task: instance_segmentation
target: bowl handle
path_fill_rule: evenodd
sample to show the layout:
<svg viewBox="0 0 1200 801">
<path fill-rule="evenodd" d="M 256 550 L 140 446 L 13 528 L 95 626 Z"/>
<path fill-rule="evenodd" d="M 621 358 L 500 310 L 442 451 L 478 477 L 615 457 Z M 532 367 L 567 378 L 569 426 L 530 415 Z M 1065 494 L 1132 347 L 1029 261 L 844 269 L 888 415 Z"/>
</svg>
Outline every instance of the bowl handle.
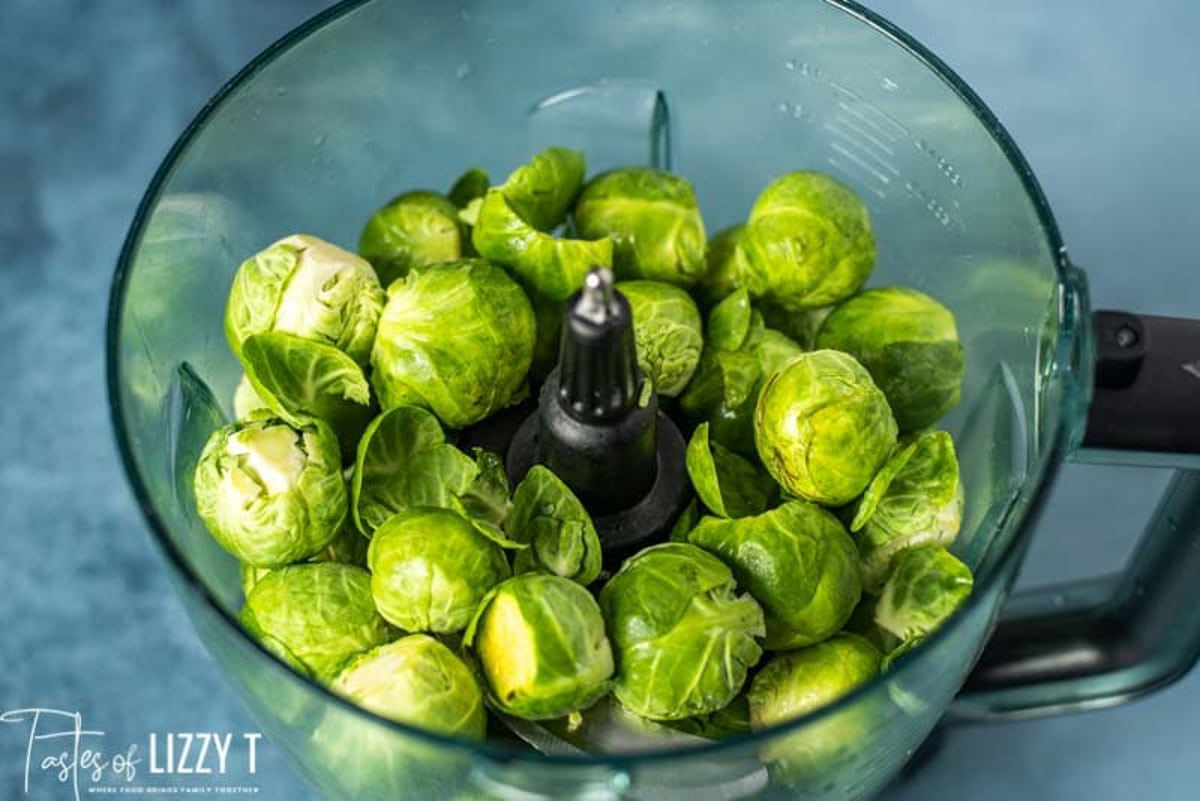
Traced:
<svg viewBox="0 0 1200 801">
<path fill-rule="evenodd" d="M 951 711 L 951 717 L 971 719 L 1026 718 L 1115 705 L 1162 688 L 1186 674 L 1200 656 L 1200 321 L 1101 311 L 1091 317 L 1095 355 L 1094 384 L 1081 446 L 1071 457 L 1079 460 L 1178 468 L 1129 562 L 1121 575 L 1017 594 L 1005 608 L 1001 621 Z M 1041 499 L 1051 494 L 1045 486 Z"/>
</svg>

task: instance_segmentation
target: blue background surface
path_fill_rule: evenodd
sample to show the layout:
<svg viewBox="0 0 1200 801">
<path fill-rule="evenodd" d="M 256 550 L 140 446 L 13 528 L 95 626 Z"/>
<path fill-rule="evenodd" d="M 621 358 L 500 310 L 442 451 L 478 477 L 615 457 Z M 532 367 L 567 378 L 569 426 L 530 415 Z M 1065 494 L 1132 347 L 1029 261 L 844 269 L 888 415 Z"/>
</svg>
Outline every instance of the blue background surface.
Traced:
<svg viewBox="0 0 1200 801">
<path fill-rule="evenodd" d="M 77 711 L 113 743 L 144 743 L 150 731 L 254 731 L 256 726 L 224 683 L 184 619 L 122 476 L 111 439 L 103 382 L 103 321 L 111 269 L 139 196 L 171 142 L 208 97 L 264 46 L 325 5 L 311 0 L 199 0 L 102 2 L 83 0 L 4 0 L 0 7 L 0 339 L 0 583 L 0 711 L 35 705 Z M 1011 131 L 1042 181 L 1076 261 L 1088 269 L 1095 305 L 1174 315 L 1200 315 L 1200 183 L 1194 155 L 1200 109 L 1195 82 L 1200 72 L 1200 6 L 1186 0 L 1146 2 L 891 0 L 876 7 L 938 53 L 974 87 Z M 1200 792 L 1195 720 L 1200 719 L 1199 671 L 1158 696 L 1124 708 L 1054 720 L 952 730 L 932 765 L 886 796 L 894 801 L 954 797 L 972 799 L 1194 799 Z M 1027 586 L 1119 568 L 1166 479 L 1160 471 L 1069 466 L 1021 580 Z M 305 799 L 312 795 L 269 744 L 260 746 L 257 775 L 234 776 L 269 799 Z M 0 725 L 0 799 L 23 798 L 24 728 Z M 43 781 L 32 786 L 28 798 L 69 798 Z"/>
</svg>

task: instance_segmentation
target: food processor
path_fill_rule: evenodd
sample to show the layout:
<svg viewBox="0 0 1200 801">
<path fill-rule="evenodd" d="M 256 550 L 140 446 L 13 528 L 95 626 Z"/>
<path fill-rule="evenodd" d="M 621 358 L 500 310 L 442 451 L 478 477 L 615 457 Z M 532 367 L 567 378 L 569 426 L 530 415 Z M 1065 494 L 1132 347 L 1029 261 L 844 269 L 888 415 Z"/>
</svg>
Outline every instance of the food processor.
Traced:
<svg viewBox="0 0 1200 801">
<path fill-rule="evenodd" d="M 1113 704 L 1159 688 L 1188 670 L 1200 646 L 1200 323 L 1090 309 L 1084 273 L 1071 263 L 1035 177 L 996 118 L 943 63 L 885 20 L 849 2 L 601 0 L 585 4 L 353 0 L 319 15 L 261 54 L 204 108 L 168 155 L 139 207 L 114 279 L 108 334 L 110 400 L 119 448 L 132 487 L 198 632 L 264 729 L 327 798 L 850 799 L 870 797 L 893 779 L 940 721 L 1050 714 Z M 485 743 L 449 738 L 374 716 L 291 671 L 246 635 L 235 619 L 242 600 L 238 564 L 206 534 L 191 499 L 191 469 L 205 440 L 228 412 L 241 369 L 225 344 L 220 322 L 232 275 L 242 258 L 297 230 L 351 247 L 369 213 L 403 187 L 447 186 L 467 159 L 499 176 L 550 144 L 585 150 L 591 170 L 639 164 L 676 170 L 692 179 L 707 226 L 714 231 L 744 218 L 759 188 L 781 173 L 802 168 L 826 171 L 855 190 L 869 206 L 880 253 L 871 285 L 913 285 L 944 302 L 956 315 L 967 366 L 960 405 L 943 423 L 958 445 L 966 502 L 956 553 L 976 571 L 975 593 L 945 626 L 881 675 L 828 707 L 768 730 L 720 741 L 648 735 L 639 740 L 594 738 L 588 751 L 553 733 L 496 731 Z M 1051 502 L 1054 473 L 1066 458 L 1175 467 L 1177 472 L 1123 575 L 1007 598 L 1041 506 Z"/>
</svg>

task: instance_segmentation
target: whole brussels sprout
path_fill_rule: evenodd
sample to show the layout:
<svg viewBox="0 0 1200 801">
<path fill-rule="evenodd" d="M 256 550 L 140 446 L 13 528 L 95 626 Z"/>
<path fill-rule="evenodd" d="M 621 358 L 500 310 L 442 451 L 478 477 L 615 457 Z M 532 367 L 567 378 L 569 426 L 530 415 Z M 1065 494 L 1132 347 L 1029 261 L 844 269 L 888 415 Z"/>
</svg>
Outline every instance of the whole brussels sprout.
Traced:
<svg viewBox="0 0 1200 801">
<path fill-rule="evenodd" d="M 347 514 L 347 501 L 337 440 L 327 426 L 315 420 L 297 429 L 280 419 L 264 416 L 218 428 L 210 436 L 198 460 L 193 479 L 193 491 L 198 515 L 219 544 L 242 562 L 258 567 L 275 567 L 306 559 L 328 545 L 337 533 Z"/>
<path fill-rule="evenodd" d="M 348 660 L 359 653 L 394 639 L 397 634 L 378 613 L 372 600 L 370 576 L 364 569 L 348 565 L 328 562 L 287 566 L 270 572 L 254 585 L 239 618 L 249 632 L 267 648 L 294 665 L 300 665 L 321 681 L 330 681 Z"/>
<path fill-rule="evenodd" d="M 703 336 L 699 311 L 687 292 L 672 285 L 653 281 L 627 281 L 618 283 L 616 287 L 628 300 L 631 308 L 638 363 L 660 397 L 675 397 L 684 390 L 696 369 L 703 344 Z"/>
<path fill-rule="evenodd" d="M 954 541 L 961 525 L 963 506 L 963 494 L 953 440 L 947 432 L 928 432 L 903 443 L 874 478 L 865 492 L 852 509 L 851 531 L 859 532 L 859 550 L 862 561 L 864 585 L 869 592 L 877 593 L 890 571 L 896 555 L 905 549 L 930 545 L 948 546 Z"/>
<path fill-rule="evenodd" d="M 696 492 L 707 508 L 719 517 L 736 518 L 760 514 L 770 507 L 777 498 L 778 489 L 772 479 L 761 471 L 759 467 L 718 443 L 709 441 L 709 423 L 705 422 L 696 428 L 686 448 L 686 469 Z"/>
<path fill-rule="evenodd" d="M 887 398 L 902 434 L 932 425 L 959 402 L 964 371 L 964 357 L 953 314 L 929 295 L 900 286 L 868 290 L 842 303 L 824 320 L 817 337 L 817 347 L 849 352 L 866 368 Z"/>
<path fill-rule="evenodd" d="M 590 592 L 566 578 L 540 573 L 530 573 L 514 577 L 496 586 L 479 606 L 478 611 L 464 637 L 464 643 L 477 655 L 492 703 L 502 711 L 531 721 L 557 718 L 588 707 L 608 692 L 614 668 L 613 657 L 599 607 Z"/>
<path fill-rule="evenodd" d="M 602 560 L 601 545 L 591 517 L 576 496 L 553 472 L 541 465 L 534 465 L 518 485 L 514 494 L 511 513 L 503 526 L 512 540 L 530 546 L 517 552 L 514 558 L 514 573 L 542 570 L 587 585 L 596 579 L 600 572 Z"/>
<path fill-rule="evenodd" d="M 877 649 L 866 640 L 854 634 L 840 634 L 819 644 L 774 656 L 755 677 L 747 694 L 751 727 L 758 731 L 810 713 L 833 702 L 872 678 L 878 673 L 882 656 Z"/>
<path fill-rule="evenodd" d="M 464 260 L 412 270 L 406 278 L 391 285 L 371 356 L 373 371 L 371 381 L 385 410 L 407 403 L 431 409 L 447 426 L 463 428 L 512 403 L 522 387 L 532 359 L 536 325 L 530 302 L 520 287 L 499 268 L 481 260 Z"/>
<path fill-rule="evenodd" d="M 692 421 L 710 423 L 710 439 L 746 456 L 756 456 L 753 422 L 755 406 L 762 386 L 768 378 L 804 351 L 784 335 L 763 326 L 761 315 L 751 311 L 743 333 L 738 308 L 745 293 L 735 293 L 712 310 L 709 316 L 709 335 L 695 375 L 680 399 L 680 409 Z M 738 342 L 734 349 L 719 346 L 718 342 L 727 345 Z"/>
<path fill-rule="evenodd" d="M 361 234 L 358 246 L 359 254 L 373 265 L 385 287 L 398 278 L 405 277 L 411 268 L 459 259 L 463 254 L 463 245 L 466 240 L 463 223 L 459 220 L 458 209 L 450 200 L 433 191 L 417 190 L 402 194 L 387 203 L 370 217 Z"/>
<path fill-rule="evenodd" d="M 748 692 L 749 713 L 752 730 L 761 731 L 815 711 L 834 702 L 877 675 L 880 669 L 880 652 L 867 641 L 855 635 L 843 633 L 814 646 L 775 655 L 755 677 Z M 888 714 L 877 706 L 865 704 L 818 720 L 783 737 L 772 740 L 759 752 L 768 765 L 773 780 L 788 785 L 801 793 L 825 791 L 832 775 L 848 772 L 853 776 L 871 769 L 859 744 L 879 735 L 879 721 Z"/>
<path fill-rule="evenodd" d="M 609 171 L 593 178 L 582 190 L 574 208 L 574 221 L 579 234 L 586 239 L 613 238 L 613 270 L 620 278 L 642 278 L 689 286 L 705 273 L 705 231 L 692 186 L 685 178 L 660 170 L 640 166 Z"/>
<path fill-rule="evenodd" d="M 925 637 L 940 627 L 971 593 L 973 585 L 973 576 L 969 568 L 944 548 L 933 546 L 905 550 L 895 558 L 892 571 L 885 584 L 875 607 L 875 621 L 878 626 L 898 638 L 902 644 Z"/>
<path fill-rule="evenodd" d="M 897 428 L 886 400 L 865 369 L 846 353 L 824 350 L 801 354 L 768 380 L 758 399 L 754 420 L 755 438 L 758 454 L 769 472 L 787 492 L 813 502 L 831 506 L 842 506 L 860 495 L 891 453 L 897 439 Z"/>
<path fill-rule="evenodd" d="M 333 562 L 365 568 L 368 540 L 364 538 L 348 519 L 331 542 L 305 561 L 312 563 L 325 562 Z M 241 564 L 241 572 L 243 595 L 248 597 L 254 586 L 275 568 L 256 567 L 246 564 Z"/>
<path fill-rule="evenodd" d="M 688 541 L 714 554 L 731 567 L 736 579 L 762 606 L 765 619 L 765 648 L 775 651 L 807 646 L 831 637 L 847 622 L 862 594 L 857 549 L 842 524 L 829 512 L 805 501 L 792 501 L 760 515 L 732 520 L 706 517 L 689 533 Z"/>
<path fill-rule="evenodd" d="M 873 269 L 876 253 L 867 207 L 855 193 L 828 175 L 811 171 L 786 174 L 770 183 L 756 200 L 744 229 L 733 245 L 744 250 L 743 258 L 729 260 L 734 269 L 742 268 L 732 282 L 747 289 L 752 298 L 765 300 L 784 309 L 795 311 L 831 305 L 850 297 L 862 287 Z"/>
<path fill-rule="evenodd" d="M 385 619 L 408 632 L 454 633 L 466 627 L 481 600 L 492 587 L 512 575 L 504 551 L 478 531 L 467 519 L 453 511 L 428 507 L 416 507 L 394 515 L 375 531 L 368 550 L 368 563 L 371 573 L 371 589 L 376 606 Z"/>
<path fill-rule="evenodd" d="M 764 635 L 763 611 L 750 595 L 735 595 L 736 584 L 731 570 L 716 557 L 688 543 L 666 543 L 647 548 L 625 561 L 615 576 L 602 589 L 599 600 L 617 656 L 618 672 L 614 692 L 621 704 L 636 714 L 652 720 L 673 720 L 712 713 L 728 705 L 744 685 L 750 667 L 758 661 L 763 651 L 755 639 Z"/>
<path fill-rule="evenodd" d="M 482 256 L 508 268 L 529 292 L 540 299 L 553 302 L 563 302 L 582 285 L 586 275 L 593 267 L 610 267 L 612 260 L 612 241 L 608 239 L 592 241 L 557 238 L 538 229 L 520 216 L 502 190 L 494 189 L 487 193 L 480 204 L 472 233 L 473 246 Z"/>
<path fill-rule="evenodd" d="M 256 399 L 272 413 L 296 426 L 313 417 L 328 424 L 338 440 L 344 462 L 353 460 L 356 445 L 372 414 L 370 388 L 362 368 L 347 355 L 335 347 L 281 332 L 269 332 L 248 336 L 242 345 L 242 362 Z"/>
<path fill-rule="evenodd" d="M 385 296 L 374 270 L 364 259 L 313 236 L 294 235 L 279 241 L 242 263 L 235 276 L 226 307 L 225 333 L 233 351 L 240 359 L 243 341 L 250 335 L 272 331 L 291 334 L 337 347 L 359 364 L 367 364 Z"/>
<path fill-rule="evenodd" d="M 412 634 L 368 651 L 354 658 L 338 674 L 331 686 L 332 690 L 368 710 L 387 718 L 444 734 L 484 739 L 486 718 L 481 691 L 471 671 L 463 661 L 438 640 L 423 634 Z"/>
</svg>

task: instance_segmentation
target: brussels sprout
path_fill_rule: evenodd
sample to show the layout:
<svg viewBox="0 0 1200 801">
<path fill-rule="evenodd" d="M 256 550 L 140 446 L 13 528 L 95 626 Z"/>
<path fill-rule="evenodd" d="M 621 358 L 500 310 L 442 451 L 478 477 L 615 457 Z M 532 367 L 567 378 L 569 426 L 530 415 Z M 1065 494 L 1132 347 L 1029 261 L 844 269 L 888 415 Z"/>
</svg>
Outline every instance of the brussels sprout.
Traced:
<svg viewBox="0 0 1200 801">
<path fill-rule="evenodd" d="M 928 546 L 904 551 L 895 558 L 892 571 L 884 586 L 875 608 L 875 623 L 905 643 L 925 637 L 940 627 L 971 593 L 973 585 L 971 569 L 942 547 Z"/>
<path fill-rule="evenodd" d="M 864 638 L 851 634 L 840 634 L 819 644 L 774 656 L 755 677 L 747 694 L 751 727 L 758 731 L 810 713 L 835 701 L 875 676 L 879 672 L 881 653 Z"/>
<path fill-rule="evenodd" d="M 536 324 L 530 304 L 522 290 L 499 268 L 480 260 L 464 260 L 412 270 L 406 278 L 391 285 L 371 357 L 373 368 L 372 383 L 385 410 L 407 403 L 431 409 L 447 426 L 463 428 L 512 403 L 522 387 L 532 359 Z"/>
<path fill-rule="evenodd" d="M 711 740 L 720 740 L 751 732 L 747 695 L 743 692 L 725 707 L 708 715 L 691 717 L 675 721 L 670 721 L 665 724 L 678 731 Z"/>
<path fill-rule="evenodd" d="M 880 669 L 880 653 L 867 641 L 855 635 L 843 633 L 815 646 L 775 655 L 755 677 L 747 694 L 751 729 L 760 731 L 810 713 L 837 700 L 876 676 Z M 773 779 L 804 791 L 828 786 L 829 777 L 838 771 L 870 769 L 862 763 L 860 744 L 878 734 L 878 713 L 869 706 L 859 706 L 852 710 L 816 721 L 783 738 L 770 741 L 760 753 L 769 762 Z"/>
<path fill-rule="evenodd" d="M 204 524 L 222 547 L 243 562 L 256 567 L 276 567 L 307 558 L 330 544 L 346 516 L 347 502 L 336 438 L 325 424 L 315 420 L 297 429 L 278 419 L 266 416 L 219 428 L 211 434 L 196 465 L 193 488 L 197 511 Z"/>
<path fill-rule="evenodd" d="M 249 335 L 271 331 L 288 333 L 337 347 L 359 364 L 367 364 L 384 300 L 384 295 L 374 269 L 363 259 L 315 237 L 304 235 L 294 235 L 279 241 L 242 263 L 235 276 L 226 307 L 225 330 L 228 341 L 235 355 L 241 357 L 242 344 Z"/>
<path fill-rule="evenodd" d="M 686 543 L 688 534 L 700 519 L 702 514 L 700 506 L 696 499 L 692 498 L 681 513 L 674 523 L 668 535 L 668 541 Z"/>
<path fill-rule="evenodd" d="M 708 242 L 706 258 L 706 270 L 701 282 L 700 293 L 705 305 L 712 306 L 748 283 L 746 278 L 751 268 L 746 259 L 746 254 L 742 242 L 746 229 L 745 225 L 739 224 L 725 229 L 714 235 Z"/>
<path fill-rule="evenodd" d="M 255 412 L 265 411 L 270 412 L 266 402 L 258 395 L 248 377 L 244 373 L 235 390 L 233 400 L 234 418 L 238 421 L 245 421 L 251 418 Z"/>
<path fill-rule="evenodd" d="M 272 571 L 255 584 L 239 617 L 246 629 L 269 649 L 301 664 L 321 681 L 331 680 L 348 660 L 359 653 L 394 639 L 397 634 L 378 613 L 372 600 L 370 576 L 364 569 L 348 565 L 328 562 L 288 566 Z"/>
<path fill-rule="evenodd" d="M 766 325 L 783 333 L 806 350 L 816 349 L 818 333 L 824 322 L 836 307 L 831 305 L 810 309 L 791 311 L 766 303 L 760 303 L 758 307 L 763 315 Z"/>
<path fill-rule="evenodd" d="M 953 440 L 947 432 L 928 432 L 904 443 L 881 469 L 852 510 L 851 531 L 859 532 L 859 545 L 865 587 L 871 592 L 878 592 L 890 570 L 893 559 L 904 549 L 930 545 L 948 546 L 953 542 L 960 528 L 963 508 L 963 495 Z"/>
<path fill-rule="evenodd" d="M 512 512 L 513 504 L 510 498 L 510 487 L 503 460 L 496 454 L 481 448 L 474 448 L 476 473 L 474 478 L 459 498 L 461 510 L 474 520 L 487 522 L 495 526 L 502 526 Z"/>
<path fill-rule="evenodd" d="M 563 222 L 582 184 L 586 169 L 583 152 L 557 147 L 552 147 L 535 155 L 529 163 L 517 168 L 498 189 L 518 216 L 537 231 L 549 231 Z"/>
<path fill-rule="evenodd" d="M 412 634 L 375 648 L 355 658 L 341 670 L 331 685 L 332 690 L 368 710 L 387 718 L 444 734 L 484 739 L 486 718 L 481 691 L 471 671 L 463 661 L 436 639 L 424 634 Z"/>
<path fill-rule="evenodd" d="M 391 516 L 412 507 L 425 506 L 455 508 L 455 499 L 467 492 L 478 475 L 478 467 L 472 459 L 445 440 L 443 430 L 432 413 L 416 406 L 396 406 L 372 421 L 359 443 L 354 475 L 351 484 L 351 509 L 359 530 L 368 537 Z"/>
<path fill-rule="evenodd" d="M 791 312 L 836 304 L 860 290 L 871 272 L 876 254 L 867 208 L 857 195 L 828 175 L 812 172 L 798 172 L 782 176 L 768 185 L 755 202 L 745 228 L 732 247 L 744 250 L 742 258 L 729 258 L 728 263 L 739 270 L 732 283 L 747 289 L 753 299 L 763 299 Z"/>
<path fill-rule="evenodd" d="M 771 507 L 778 494 L 778 489 L 772 480 L 755 465 L 718 443 L 709 443 L 709 425 L 706 421 L 696 428 L 686 450 L 686 468 L 697 494 L 708 509 L 719 516 L 736 518 L 756 515 Z"/>
<path fill-rule="evenodd" d="M 456 205 L 438 193 L 425 190 L 405 192 L 390 201 L 371 216 L 360 235 L 358 253 L 373 265 L 384 287 L 408 274 L 410 269 L 461 258 L 466 238 Z"/>
<path fill-rule="evenodd" d="M 333 562 L 366 568 L 366 556 L 368 541 L 347 519 L 334 538 L 329 544 L 305 561 L 312 563 L 325 562 Z M 265 568 L 242 564 L 241 572 L 243 595 L 248 597 L 254 586 L 275 568 Z"/>
<path fill-rule="evenodd" d="M 638 363 L 660 397 L 674 397 L 680 394 L 688 384 L 698 364 L 703 343 L 703 336 L 699 312 L 690 296 L 683 290 L 671 285 L 654 281 L 627 281 L 616 284 L 616 288 L 624 294 L 631 307 Z"/>
<path fill-rule="evenodd" d="M 596 579 L 600 572 L 602 557 L 600 542 L 591 518 L 581 502 L 553 472 L 541 465 L 534 465 L 518 485 L 513 498 L 512 512 L 504 528 L 513 541 L 530 544 L 529 548 L 519 551 L 514 558 L 514 571 L 518 573 L 541 570 L 587 585 Z"/>
<path fill-rule="evenodd" d="M 242 346 L 242 361 L 249 381 L 258 399 L 273 413 L 295 426 L 302 425 L 305 419 L 317 418 L 327 423 L 338 439 L 344 461 L 352 461 L 358 440 L 371 417 L 370 387 L 360 366 L 337 348 L 290 334 L 270 332 L 248 336 Z"/>
<path fill-rule="evenodd" d="M 468 206 L 472 201 L 483 197 L 491 186 L 488 173 L 480 168 L 471 168 L 462 174 L 454 183 L 448 193 L 448 200 L 461 210 Z"/>
<path fill-rule="evenodd" d="M 761 391 L 755 410 L 754 426 L 757 451 L 767 469 L 786 492 L 813 502 L 834 506 L 846 504 L 862 492 L 888 457 L 897 440 L 897 427 L 885 398 L 864 368 L 847 354 L 825 350 L 800 355 L 771 377 Z"/>
<path fill-rule="evenodd" d="M 714 328 L 719 331 L 732 324 L 735 329 L 724 334 L 725 341 L 736 341 L 736 322 L 722 321 L 718 306 L 710 315 L 710 340 L 702 352 L 699 366 L 694 377 L 680 399 L 680 410 L 693 421 L 709 421 L 711 439 L 743 455 L 756 457 L 753 423 L 754 410 L 761 387 L 766 379 L 804 351 L 780 332 L 764 328 L 760 315 L 752 312 L 746 332 L 736 350 L 726 350 L 715 346 L 711 338 Z M 737 298 L 736 294 L 725 301 L 736 308 Z"/>
<path fill-rule="evenodd" d="M 748 590 L 764 609 L 766 635 L 763 646 L 774 651 L 806 646 L 827 639 L 845 625 L 859 600 L 862 588 L 856 549 L 844 527 L 831 513 L 805 501 L 793 501 L 756 516 L 731 520 L 706 517 L 690 532 L 688 541 L 716 555 L 731 567 L 739 585 Z"/>
<path fill-rule="evenodd" d="M 728 705 L 744 685 L 748 671 L 763 653 L 755 638 L 764 635 L 763 611 L 750 595 L 735 595 L 736 583 L 731 572 L 720 560 L 695 546 L 684 543 L 666 543 L 647 548 L 625 561 L 616 575 L 603 588 L 598 598 L 617 654 L 618 673 L 614 693 L 626 709 L 651 720 L 673 720 L 712 713 Z"/>
<path fill-rule="evenodd" d="M 705 231 L 692 186 L 686 179 L 661 170 L 640 166 L 609 171 L 593 178 L 583 189 L 574 207 L 574 221 L 580 235 L 586 239 L 613 238 L 613 269 L 620 278 L 642 278 L 689 286 L 705 273 Z"/>
<path fill-rule="evenodd" d="M 595 267 L 610 267 L 612 262 L 612 242 L 608 238 L 592 241 L 556 238 L 539 230 L 521 217 L 500 189 L 489 190 L 480 205 L 472 234 L 473 246 L 482 256 L 507 267 L 530 293 L 548 301 L 564 301 L 581 286 L 588 271 Z"/>
<path fill-rule="evenodd" d="M 429 507 L 413 507 L 391 517 L 375 531 L 368 550 L 368 564 L 372 574 L 371 587 L 376 606 L 386 620 L 410 632 L 454 633 L 465 628 L 480 601 L 493 586 L 510 576 L 511 572 L 503 550 L 477 530 L 465 517 L 453 511 Z"/>
<path fill-rule="evenodd" d="M 959 402 L 964 370 L 964 357 L 952 312 L 927 295 L 909 288 L 890 287 L 865 291 L 837 307 L 821 325 L 816 346 L 850 353 L 866 368 L 887 398 L 902 434 L 932 425 Z"/>
<path fill-rule="evenodd" d="M 496 586 L 480 606 L 463 639 L 478 657 L 492 703 L 502 711 L 531 721 L 557 718 L 588 707 L 608 692 L 614 668 L 613 657 L 599 607 L 589 592 L 568 579 L 540 573 L 530 573 L 515 577 Z"/>
<path fill-rule="evenodd" d="M 566 307 L 565 302 L 549 300 L 533 293 L 530 298 L 535 315 L 537 329 L 533 357 L 529 375 L 536 381 L 543 381 L 557 365 L 560 353 L 562 325 Z"/>
<path fill-rule="evenodd" d="M 708 315 L 708 341 L 716 350 L 735 351 L 741 347 L 751 330 L 752 311 L 748 294 L 744 289 L 739 289 L 714 306 Z"/>
</svg>

